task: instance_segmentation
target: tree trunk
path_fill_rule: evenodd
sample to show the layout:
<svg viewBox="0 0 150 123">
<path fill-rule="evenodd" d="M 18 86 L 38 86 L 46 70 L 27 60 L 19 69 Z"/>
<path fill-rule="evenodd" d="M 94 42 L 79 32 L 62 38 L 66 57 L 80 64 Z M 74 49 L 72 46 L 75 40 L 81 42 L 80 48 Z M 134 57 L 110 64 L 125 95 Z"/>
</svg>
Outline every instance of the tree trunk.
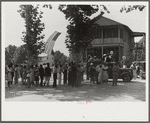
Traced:
<svg viewBox="0 0 150 123">
<path fill-rule="evenodd" d="M 27 62 L 28 61 L 27 65 L 27 69 L 30 69 L 30 66 L 33 65 L 34 61 L 34 58 L 30 53 L 28 49 L 27 54 L 27 60 L 28 58 Z"/>
<path fill-rule="evenodd" d="M 75 53 L 75 62 L 77 65 L 80 61 L 80 52 L 76 52 L 78 53 Z"/>
</svg>

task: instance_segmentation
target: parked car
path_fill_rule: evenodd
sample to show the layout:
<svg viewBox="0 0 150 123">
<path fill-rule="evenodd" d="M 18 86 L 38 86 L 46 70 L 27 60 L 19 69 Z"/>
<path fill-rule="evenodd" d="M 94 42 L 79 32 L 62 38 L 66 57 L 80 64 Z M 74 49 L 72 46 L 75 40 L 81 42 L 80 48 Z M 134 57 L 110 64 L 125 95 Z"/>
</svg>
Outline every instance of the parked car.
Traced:
<svg viewBox="0 0 150 123">
<path fill-rule="evenodd" d="M 133 76 L 133 70 L 130 68 L 120 68 L 119 73 L 118 79 L 121 79 L 125 82 L 130 82 L 132 80 Z"/>
</svg>

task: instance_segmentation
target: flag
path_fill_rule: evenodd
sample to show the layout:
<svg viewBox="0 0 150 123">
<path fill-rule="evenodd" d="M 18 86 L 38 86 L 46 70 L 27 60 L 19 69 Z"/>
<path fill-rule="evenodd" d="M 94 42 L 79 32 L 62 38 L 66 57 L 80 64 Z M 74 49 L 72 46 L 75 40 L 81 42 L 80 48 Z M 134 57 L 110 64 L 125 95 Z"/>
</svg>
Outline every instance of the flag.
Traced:
<svg viewBox="0 0 150 123">
<path fill-rule="evenodd" d="M 48 39 L 45 46 L 45 49 L 44 53 L 49 54 L 51 54 L 51 52 L 54 46 L 55 42 L 60 34 L 62 33 L 55 31 Z"/>
</svg>

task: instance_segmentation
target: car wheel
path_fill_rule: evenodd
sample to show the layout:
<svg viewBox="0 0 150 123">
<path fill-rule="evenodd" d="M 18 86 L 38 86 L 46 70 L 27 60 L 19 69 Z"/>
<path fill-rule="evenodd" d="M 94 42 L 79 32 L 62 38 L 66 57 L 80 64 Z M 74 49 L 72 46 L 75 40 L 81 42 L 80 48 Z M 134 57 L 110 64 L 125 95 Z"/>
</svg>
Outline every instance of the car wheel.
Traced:
<svg viewBox="0 0 150 123">
<path fill-rule="evenodd" d="M 130 82 L 130 76 L 126 74 L 123 76 L 123 81 L 126 82 Z"/>
</svg>

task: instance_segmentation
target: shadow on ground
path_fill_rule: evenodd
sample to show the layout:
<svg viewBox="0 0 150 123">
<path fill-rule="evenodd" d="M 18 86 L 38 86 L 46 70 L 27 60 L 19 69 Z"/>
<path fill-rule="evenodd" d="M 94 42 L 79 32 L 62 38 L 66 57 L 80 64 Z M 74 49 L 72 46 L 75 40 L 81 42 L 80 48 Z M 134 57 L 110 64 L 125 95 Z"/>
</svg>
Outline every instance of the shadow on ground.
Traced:
<svg viewBox="0 0 150 123">
<path fill-rule="evenodd" d="M 111 87 L 112 83 L 108 83 L 111 85 L 101 85 L 93 84 L 86 82 L 85 82 L 79 87 L 73 87 L 66 85 L 61 85 L 56 88 L 52 88 L 52 86 L 48 87 L 32 87 L 28 89 L 26 89 L 24 85 L 20 85 L 16 87 L 8 88 L 6 89 L 5 94 L 5 98 L 8 99 L 12 99 L 20 96 L 31 95 L 40 95 L 50 101 L 52 100 L 59 101 L 110 101 L 108 102 L 113 101 L 111 102 L 118 101 L 132 101 L 145 101 L 145 83 L 138 82 L 134 82 L 126 83 L 120 82 L 119 81 L 118 86 L 112 86 Z M 32 101 L 32 99 L 30 99 L 26 101 Z"/>
</svg>

